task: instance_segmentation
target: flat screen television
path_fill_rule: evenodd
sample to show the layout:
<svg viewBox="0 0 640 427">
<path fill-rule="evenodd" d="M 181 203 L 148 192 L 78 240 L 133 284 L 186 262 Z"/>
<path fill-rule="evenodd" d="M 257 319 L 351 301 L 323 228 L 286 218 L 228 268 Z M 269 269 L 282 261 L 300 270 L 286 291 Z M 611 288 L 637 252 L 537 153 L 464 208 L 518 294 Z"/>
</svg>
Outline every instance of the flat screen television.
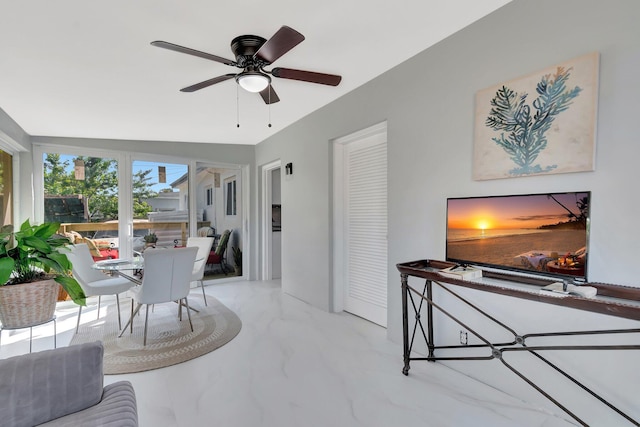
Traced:
<svg viewBox="0 0 640 427">
<path fill-rule="evenodd" d="M 587 281 L 589 218 L 591 194 L 587 191 L 499 196 L 447 198 L 446 260 L 456 263 L 481 266 L 526 273 L 531 273 L 571 280 Z"/>
</svg>

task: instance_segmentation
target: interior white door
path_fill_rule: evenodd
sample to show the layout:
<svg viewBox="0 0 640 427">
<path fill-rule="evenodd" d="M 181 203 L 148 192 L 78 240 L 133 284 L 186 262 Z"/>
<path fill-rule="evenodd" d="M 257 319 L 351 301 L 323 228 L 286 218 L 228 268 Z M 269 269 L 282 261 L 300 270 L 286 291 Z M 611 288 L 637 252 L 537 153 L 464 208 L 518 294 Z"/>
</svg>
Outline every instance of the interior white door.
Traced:
<svg viewBox="0 0 640 427">
<path fill-rule="evenodd" d="M 376 132 L 358 137 L 344 145 L 343 166 L 343 201 L 344 259 L 345 289 L 344 310 L 386 327 L 387 323 L 387 271 L 388 259 L 387 236 L 387 140 L 386 127 Z"/>
</svg>

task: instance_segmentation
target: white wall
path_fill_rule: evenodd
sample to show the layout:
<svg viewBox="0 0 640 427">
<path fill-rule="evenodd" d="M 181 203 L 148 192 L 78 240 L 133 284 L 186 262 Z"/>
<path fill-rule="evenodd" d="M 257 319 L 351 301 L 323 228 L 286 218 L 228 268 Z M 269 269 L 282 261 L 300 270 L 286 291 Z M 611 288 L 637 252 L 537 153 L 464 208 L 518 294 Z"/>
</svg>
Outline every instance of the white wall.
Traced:
<svg viewBox="0 0 640 427">
<path fill-rule="evenodd" d="M 213 171 L 208 167 L 198 171 L 196 175 L 196 184 L 194 184 L 196 200 L 196 205 L 200 211 L 202 210 L 203 219 L 209 222 L 211 226 L 217 229 L 216 218 L 217 218 L 216 211 L 216 193 L 222 191 L 221 186 L 215 187 L 215 180 Z M 206 206 L 206 189 L 208 188 L 212 189 L 213 201 L 211 206 Z"/>
<path fill-rule="evenodd" d="M 637 23 L 640 5 L 636 0 L 615 0 L 604 2 L 593 0 L 516 0 L 497 11 L 256 146 L 256 166 L 278 158 L 294 164 L 294 176 L 282 181 L 282 200 L 287 212 L 283 236 L 282 284 L 284 291 L 325 310 L 331 308 L 331 148 L 329 141 L 387 119 L 388 127 L 389 191 L 389 245 L 388 336 L 395 342 L 401 343 L 401 292 L 396 263 L 419 259 L 444 257 L 446 197 L 579 190 L 592 190 L 592 211 L 589 277 L 593 280 L 640 287 L 635 271 L 640 233 L 636 216 L 640 209 L 640 200 L 634 187 L 640 176 L 637 160 L 640 154 L 636 128 L 640 87 L 636 79 L 640 64 L 640 27 Z M 601 54 L 596 170 L 591 172 L 473 182 L 471 175 L 475 91 L 479 90 L 596 50 Z M 579 329 L 586 327 L 604 328 L 635 324 L 629 321 L 550 306 L 470 292 L 471 297 L 480 300 L 506 320 L 521 328 L 547 330 L 556 328 Z M 626 405 L 638 419 L 639 372 L 635 367 L 638 352 L 601 352 L 586 359 L 575 354 L 553 355 Z M 479 366 L 459 364 L 453 366 L 512 393 L 548 406 L 535 392 L 494 363 L 485 362 Z M 440 338 L 457 340 L 457 326 L 443 324 L 436 330 Z M 607 417 L 598 405 L 575 403 L 594 417 Z M 593 425 L 614 425 L 617 420 L 599 419 Z M 562 390 L 559 383 L 550 378 L 552 386 Z M 562 397 L 577 399 L 571 391 Z"/>
</svg>

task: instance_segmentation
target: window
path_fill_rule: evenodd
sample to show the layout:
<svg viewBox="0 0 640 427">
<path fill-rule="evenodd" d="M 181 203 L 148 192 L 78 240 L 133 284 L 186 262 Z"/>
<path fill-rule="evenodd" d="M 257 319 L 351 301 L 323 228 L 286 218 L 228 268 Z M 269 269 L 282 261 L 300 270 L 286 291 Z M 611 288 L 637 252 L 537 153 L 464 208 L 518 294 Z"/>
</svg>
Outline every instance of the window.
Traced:
<svg viewBox="0 0 640 427">
<path fill-rule="evenodd" d="M 100 222 L 119 219 L 118 204 L 118 162 L 115 158 L 82 156 L 69 153 L 59 153 L 52 152 L 43 154 L 44 178 L 44 220 L 48 222 L 73 223 Z"/>
<path fill-rule="evenodd" d="M 206 206 L 213 206 L 214 202 L 213 195 L 213 190 L 212 186 L 208 186 L 205 190 L 205 196 Z"/>
<path fill-rule="evenodd" d="M 236 177 L 225 180 L 225 198 L 226 204 L 225 211 L 227 216 L 233 216 L 237 215 L 236 192 Z"/>
<path fill-rule="evenodd" d="M 37 196 L 42 204 L 40 216 L 36 216 L 36 220 L 64 223 L 64 232 L 76 231 L 83 237 L 107 241 L 108 249 L 118 248 L 117 254 L 109 253 L 112 257 L 131 256 L 132 251 L 140 251 L 144 246 L 143 236 L 151 232 L 157 233 L 159 245 L 172 246 L 175 240 L 186 241 L 190 227 L 188 187 L 188 164 L 167 163 L 161 159 L 140 160 L 117 153 L 67 148 L 36 145 L 35 154 L 41 161 L 41 182 L 34 169 L 34 179 L 43 183 L 42 188 Z M 158 174 L 163 166 L 166 179 L 172 184 L 161 184 Z M 90 151 L 97 157 L 87 156 Z M 151 222 L 160 223 L 150 227 Z M 120 167 L 129 163 L 130 167 Z M 79 168 L 85 173 L 77 173 Z"/>
<path fill-rule="evenodd" d="M 12 212 L 13 198 L 13 186 L 12 156 L 7 152 L 0 150 L 0 205 L 2 210 L 0 214 L 1 216 L 0 221 L 2 226 L 12 224 L 13 216 Z"/>
</svg>

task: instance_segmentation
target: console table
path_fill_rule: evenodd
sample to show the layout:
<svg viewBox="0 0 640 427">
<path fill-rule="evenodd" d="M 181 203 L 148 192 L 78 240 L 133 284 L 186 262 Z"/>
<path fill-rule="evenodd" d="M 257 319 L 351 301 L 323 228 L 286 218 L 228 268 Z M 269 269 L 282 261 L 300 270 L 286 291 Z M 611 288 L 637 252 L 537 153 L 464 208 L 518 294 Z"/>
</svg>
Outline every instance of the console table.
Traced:
<svg viewBox="0 0 640 427">
<path fill-rule="evenodd" d="M 586 298 L 570 295 L 560 297 L 539 292 L 541 288 L 559 280 L 530 276 L 523 276 L 506 272 L 483 271 L 483 277 L 469 281 L 442 276 L 437 271 L 454 265 L 453 263 L 433 260 L 419 260 L 395 265 L 401 274 L 403 330 L 404 375 L 408 375 L 411 361 L 420 360 L 434 362 L 438 360 L 498 360 L 507 368 L 556 405 L 581 425 L 588 425 L 548 392 L 544 390 L 506 361 L 503 356 L 508 352 L 527 352 L 547 365 L 626 420 L 631 425 L 640 426 L 640 422 L 625 413 L 539 353 L 546 350 L 640 350 L 640 345 L 564 345 L 528 346 L 525 341 L 529 338 L 631 334 L 640 334 L 640 328 L 626 329 L 536 333 L 520 334 L 456 292 L 456 287 L 467 288 L 550 304 L 640 321 L 640 288 L 598 283 L 587 283 L 598 289 L 596 298 Z M 471 325 L 466 324 L 432 299 L 434 284 L 514 336 L 511 342 L 491 342 Z M 482 342 L 483 344 L 436 346 L 434 339 L 434 309 L 455 322 Z M 485 356 L 458 356 L 438 357 L 435 352 L 441 348 L 461 352 L 469 348 L 487 348 L 491 353 Z M 421 333 L 427 343 L 427 357 L 410 357 L 417 331 Z M 409 285 L 409 276 L 426 279 L 422 291 Z M 409 303 L 414 311 L 413 331 L 409 336 Z M 423 323 L 422 304 L 426 303 L 426 331 Z"/>
</svg>

